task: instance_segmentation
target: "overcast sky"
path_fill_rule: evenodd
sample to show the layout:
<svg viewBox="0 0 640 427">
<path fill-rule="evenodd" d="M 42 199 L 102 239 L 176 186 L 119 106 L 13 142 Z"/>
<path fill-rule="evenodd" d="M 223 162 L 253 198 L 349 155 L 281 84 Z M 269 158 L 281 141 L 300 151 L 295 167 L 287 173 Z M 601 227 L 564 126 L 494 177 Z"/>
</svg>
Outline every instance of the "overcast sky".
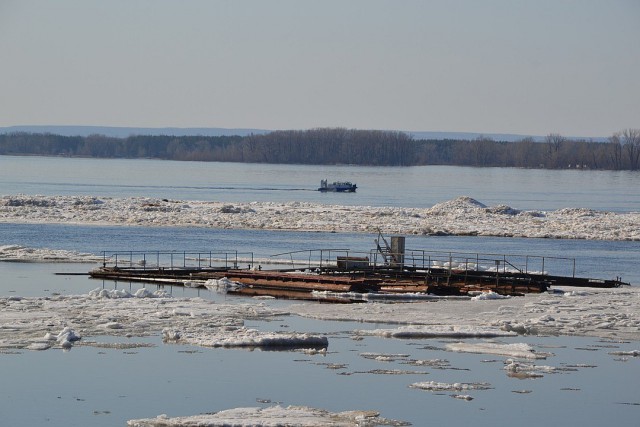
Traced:
<svg viewBox="0 0 640 427">
<path fill-rule="evenodd" d="M 347 128 L 532 134 L 559 133 L 566 136 L 607 136 L 624 128 L 640 128 L 640 0 L 555 0 L 331 1 L 285 1 L 43 0 L 0 0 L 0 126 L 27 125 L 85 125 L 155 127 L 205 127 L 287 129 L 342 126 Z"/>
</svg>

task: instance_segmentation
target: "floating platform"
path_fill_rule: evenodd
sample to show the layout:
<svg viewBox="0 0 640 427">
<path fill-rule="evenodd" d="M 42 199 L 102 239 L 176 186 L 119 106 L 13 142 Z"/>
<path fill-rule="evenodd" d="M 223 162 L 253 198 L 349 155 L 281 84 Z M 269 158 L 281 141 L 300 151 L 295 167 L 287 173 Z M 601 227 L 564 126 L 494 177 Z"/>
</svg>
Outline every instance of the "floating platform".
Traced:
<svg viewBox="0 0 640 427">
<path fill-rule="evenodd" d="M 243 295 L 342 302 L 362 301 L 362 294 L 403 295 L 468 296 L 483 292 L 493 292 L 503 295 L 518 295 L 546 292 L 551 286 L 611 288 L 628 285 L 619 278 L 608 280 L 576 277 L 576 260 L 569 258 L 427 251 L 423 250 L 406 250 L 404 236 L 392 236 L 390 245 L 380 233 L 374 250 L 364 253 L 341 249 L 304 250 L 274 255 L 268 259 L 256 260 L 252 253 L 240 253 L 236 251 L 182 252 L 103 252 L 103 266 L 88 273 L 95 279 L 179 285 L 193 287 L 206 286 L 209 280 L 235 284 L 226 292 Z M 273 265 L 272 269 L 262 269 L 262 263 Z M 551 269 L 560 273 L 550 273 Z"/>
<path fill-rule="evenodd" d="M 502 295 L 520 295 L 545 292 L 552 286 L 566 286 L 612 288 L 629 284 L 618 280 L 604 280 L 519 272 L 463 270 L 446 268 L 388 267 L 364 266 L 361 260 L 354 260 L 355 264 L 345 264 L 343 259 L 342 268 L 336 265 L 302 269 L 279 269 L 265 270 L 253 268 L 215 267 L 158 267 L 140 266 L 128 267 L 104 265 L 89 272 L 90 276 L 96 279 L 178 285 L 194 287 L 203 286 L 211 279 L 220 280 L 225 279 L 238 285 L 227 293 L 250 296 L 271 296 L 276 298 L 318 300 L 333 302 L 361 302 L 361 297 L 349 297 L 350 294 L 418 294 L 442 296 L 470 296 L 482 292 L 495 292 Z"/>
</svg>

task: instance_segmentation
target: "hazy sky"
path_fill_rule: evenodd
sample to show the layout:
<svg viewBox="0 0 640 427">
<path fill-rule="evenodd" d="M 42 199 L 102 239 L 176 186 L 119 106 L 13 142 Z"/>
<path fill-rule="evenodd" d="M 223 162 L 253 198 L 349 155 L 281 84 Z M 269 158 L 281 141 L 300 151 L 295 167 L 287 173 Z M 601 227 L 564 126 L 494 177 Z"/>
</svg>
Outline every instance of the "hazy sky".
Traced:
<svg viewBox="0 0 640 427">
<path fill-rule="evenodd" d="M 0 126 L 25 125 L 84 125 L 162 127 L 208 127 L 286 129 L 341 126 L 350 128 L 425 131 L 493 132 L 544 135 L 554 132 L 567 136 L 608 136 L 621 129 L 640 127 L 640 0 L 569 0 L 317 1 L 285 1 L 41 0 L 0 0 Z"/>
</svg>

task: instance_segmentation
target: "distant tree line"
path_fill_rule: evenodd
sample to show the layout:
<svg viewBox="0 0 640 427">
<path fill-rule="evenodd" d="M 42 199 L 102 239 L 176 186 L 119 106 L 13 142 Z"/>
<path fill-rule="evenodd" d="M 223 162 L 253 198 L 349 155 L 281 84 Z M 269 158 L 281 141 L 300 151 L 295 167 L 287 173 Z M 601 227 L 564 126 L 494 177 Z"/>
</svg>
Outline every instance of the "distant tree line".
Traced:
<svg viewBox="0 0 640 427">
<path fill-rule="evenodd" d="M 0 135 L 0 155 L 27 155 L 117 158 L 149 158 L 188 161 L 207 161 L 296 164 L 345 164 L 383 166 L 446 165 L 493 167 L 553 168 L 579 168 L 615 170 L 638 170 L 640 166 L 640 129 L 627 129 L 616 133 L 606 142 L 568 139 L 558 134 L 549 134 L 542 143 L 529 138 L 514 142 L 497 141 L 482 137 L 471 140 L 435 140 L 415 139 L 405 132 L 332 128 L 318 129 L 277 131 L 265 134 L 244 136 L 131 136 L 127 138 L 118 138 L 96 135 L 85 137 L 64 136 L 52 134 L 13 133 Z"/>
</svg>

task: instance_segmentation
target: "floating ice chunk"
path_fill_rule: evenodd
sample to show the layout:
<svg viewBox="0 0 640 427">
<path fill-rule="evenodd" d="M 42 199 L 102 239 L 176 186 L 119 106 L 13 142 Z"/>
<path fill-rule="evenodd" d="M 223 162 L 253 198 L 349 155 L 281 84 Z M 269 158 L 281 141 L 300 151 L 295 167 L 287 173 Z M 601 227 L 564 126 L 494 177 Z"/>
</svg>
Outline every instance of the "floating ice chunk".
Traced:
<svg viewBox="0 0 640 427">
<path fill-rule="evenodd" d="M 212 427 L 233 426 L 237 427 L 284 426 L 315 427 L 331 426 L 338 427 L 344 427 L 367 426 L 371 427 L 384 425 L 393 426 L 406 426 L 410 423 L 382 418 L 378 411 L 349 411 L 334 413 L 325 410 L 307 407 L 295 406 L 281 407 L 280 405 L 266 408 L 255 407 L 251 408 L 238 408 L 226 410 L 210 414 L 171 418 L 164 414 L 154 418 L 130 420 L 126 423 L 130 427 L 186 427 L 205 426 Z"/>
<path fill-rule="evenodd" d="M 210 279 L 205 282 L 204 285 L 206 288 L 214 291 L 224 293 L 230 291 L 235 291 L 245 286 L 241 283 L 232 281 L 225 277 L 219 279 Z"/>
<path fill-rule="evenodd" d="M 608 353 L 611 355 L 620 356 L 640 357 L 640 350 L 633 350 L 629 351 L 616 351 Z"/>
<path fill-rule="evenodd" d="M 502 295 L 492 291 L 488 291 L 490 292 L 483 292 L 477 295 L 472 297 L 471 300 L 479 301 L 480 300 L 488 300 L 507 299 L 512 297 L 508 295 Z"/>
<path fill-rule="evenodd" d="M 510 376 L 522 378 L 530 378 L 541 377 L 540 373 L 554 373 L 558 371 L 555 367 L 543 365 L 536 365 L 523 363 L 516 361 L 512 359 L 506 359 L 504 369 L 508 374 Z"/>
<path fill-rule="evenodd" d="M 74 342 L 79 340 L 82 338 L 76 334 L 74 330 L 69 327 L 65 327 L 57 336 L 57 341 L 60 346 L 64 349 L 68 349 L 72 347 Z"/>
<path fill-rule="evenodd" d="M 470 401 L 473 400 L 473 397 L 469 395 L 452 394 L 451 397 L 462 400 Z"/>
<path fill-rule="evenodd" d="M 483 390 L 487 390 L 492 388 L 490 384 L 486 383 L 449 383 L 430 381 L 428 382 L 419 382 L 411 384 L 410 387 L 429 391 L 460 391 Z"/>
<path fill-rule="evenodd" d="M 532 347 L 525 343 L 502 344 L 492 343 L 468 343 L 460 342 L 458 343 L 451 343 L 446 345 L 446 349 L 450 351 L 471 353 L 490 354 L 499 355 L 517 358 L 534 359 L 546 359 L 550 354 L 536 352 Z"/>
<path fill-rule="evenodd" d="M 361 353 L 360 356 L 367 359 L 379 361 L 384 362 L 392 362 L 400 360 L 406 360 L 411 355 L 407 354 L 392 354 L 372 353 L 366 352 L 368 353 Z"/>
<path fill-rule="evenodd" d="M 394 338 L 442 338 L 446 337 L 453 338 L 485 338 L 500 337 L 517 336 L 517 333 L 510 331 L 505 331 L 498 328 L 490 327 L 468 326 L 446 325 L 431 325 L 427 326 L 419 325 L 409 325 L 391 329 L 357 330 L 354 332 L 359 335 L 367 335 L 380 336 Z"/>
<path fill-rule="evenodd" d="M 164 342 L 172 342 L 209 347 L 225 347 L 229 348 L 236 347 L 285 348 L 325 348 L 329 345 L 326 337 L 304 333 L 266 332 L 261 332 L 257 330 L 240 327 L 229 327 L 227 328 L 221 328 L 211 331 L 193 332 L 195 331 L 188 332 L 167 328 L 163 329 L 162 333 Z"/>
</svg>

